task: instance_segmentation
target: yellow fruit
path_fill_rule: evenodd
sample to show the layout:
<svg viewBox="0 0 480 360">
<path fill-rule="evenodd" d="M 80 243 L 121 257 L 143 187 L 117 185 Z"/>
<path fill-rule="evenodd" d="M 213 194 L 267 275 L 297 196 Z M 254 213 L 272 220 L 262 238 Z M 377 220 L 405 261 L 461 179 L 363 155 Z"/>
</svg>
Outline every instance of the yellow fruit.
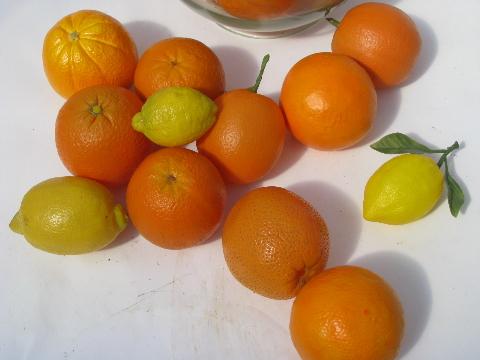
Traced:
<svg viewBox="0 0 480 360">
<path fill-rule="evenodd" d="M 170 87 L 161 89 L 156 92 L 147 99 L 140 112 L 135 115 L 132 120 L 132 127 L 137 131 L 142 133 L 153 142 L 161 146 L 172 147 L 185 145 L 197 139 L 206 133 L 216 120 L 217 106 L 211 99 L 199 91 L 192 88 L 182 87 Z"/>
<path fill-rule="evenodd" d="M 106 187 L 92 180 L 70 176 L 49 179 L 38 184 L 29 190 L 23 198 L 20 209 L 10 223 L 11 230 L 23 235 L 28 242 L 35 247 L 48 252 L 65 255 L 86 253 L 103 248 L 113 241 L 120 232 L 124 230 L 127 225 L 127 217 L 121 205 L 115 203 L 113 195 Z"/>
<path fill-rule="evenodd" d="M 415 154 L 405 154 L 396 157 L 383 164 L 372 176 L 365 187 L 363 207 L 363 215 L 365 220 L 390 224 L 405 224 L 421 218 L 430 212 L 440 198 L 443 188 L 443 174 L 433 160 L 427 156 Z"/>
</svg>

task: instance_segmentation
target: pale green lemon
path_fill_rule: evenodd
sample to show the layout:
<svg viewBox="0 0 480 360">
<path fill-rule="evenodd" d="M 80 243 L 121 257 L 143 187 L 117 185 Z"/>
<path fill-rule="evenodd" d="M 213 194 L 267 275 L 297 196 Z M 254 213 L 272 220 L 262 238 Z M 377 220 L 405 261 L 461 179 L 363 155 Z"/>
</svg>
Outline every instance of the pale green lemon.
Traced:
<svg viewBox="0 0 480 360">
<path fill-rule="evenodd" d="M 443 188 L 443 174 L 433 160 L 427 156 L 414 154 L 404 154 L 391 159 L 381 166 L 372 176 L 367 183 L 364 191 L 363 215 L 366 220 L 390 224 L 405 224 L 421 218 L 430 212 L 440 198 Z"/>
<path fill-rule="evenodd" d="M 142 133 L 153 142 L 159 145 L 168 147 L 185 145 L 199 138 L 213 125 L 216 119 L 217 106 L 211 99 L 202 93 L 194 89 L 185 87 L 171 87 L 162 89 L 158 91 L 149 97 L 139 113 L 134 116 L 132 120 L 132 125 L 134 129 Z"/>
<path fill-rule="evenodd" d="M 104 186 L 92 180 L 79 177 L 69 176 L 49 179 L 38 184 L 29 190 L 24 196 L 19 210 L 10 223 L 10 227 L 13 231 L 23 235 L 27 241 L 37 248 L 52 253 L 65 255 L 86 253 L 100 249 L 110 244 L 127 225 L 127 217 L 121 205 L 115 203 L 113 194 Z"/>
</svg>

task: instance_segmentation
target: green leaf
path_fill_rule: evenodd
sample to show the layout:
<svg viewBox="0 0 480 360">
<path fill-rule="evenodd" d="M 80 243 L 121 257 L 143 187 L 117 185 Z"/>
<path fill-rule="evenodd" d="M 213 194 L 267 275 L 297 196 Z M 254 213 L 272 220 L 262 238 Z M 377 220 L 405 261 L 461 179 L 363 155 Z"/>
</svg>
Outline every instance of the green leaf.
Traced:
<svg viewBox="0 0 480 360">
<path fill-rule="evenodd" d="M 382 153 L 389 154 L 419 153 L 440 153 L 444 150 L 433 150 L 415 141 L 406 135 L 399 133 L 393 133 L 384 137 L 378 141 L 371 145 L 371 148 Z"/>
<path fill-rule="evenodd" d="M 463 205 L 465 200 L 464 197 L 464 193 L 460 186 L 450 174 L 447 169 L 446 174 L 446 181 L 448 192 L 448 201 L 451 214 L 455 217 L 458 217 L 459 212 Z"/>
</svg>

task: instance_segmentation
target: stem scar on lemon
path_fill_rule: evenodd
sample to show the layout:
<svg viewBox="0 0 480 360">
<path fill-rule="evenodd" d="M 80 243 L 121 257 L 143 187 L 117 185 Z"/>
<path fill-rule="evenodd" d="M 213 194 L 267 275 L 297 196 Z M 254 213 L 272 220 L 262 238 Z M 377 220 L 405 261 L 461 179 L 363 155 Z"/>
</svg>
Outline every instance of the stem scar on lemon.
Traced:
<svg viewBox="0 0 480 360">
<path fill-rule="evenodd" d="M 456 218 L 465 202 L 464 191 L 450 173 L 448 166 L 448 158 L 454 151 L 460 149 L 458 141 L 446 149 L 432 149 L 420 143 L 401 133 L 394 133 L 384 137 L 370 146 L 375 150 L 387 154 L 403 154 L 388 161 L 377 170 L 368 181 L 364 191 L 363 215 L 366 220 L 390 224 L 405 224 L 421 218 L 430 212 L 438 201 L 442 193 L 444 181 L 446 183 L 448 192 L 448 201 L 451 214 Z M 431 158 L 423 154 L 441 154 L 440 158 L 437 163 Z M 444 174 L 440 171 L 444 165 Z"/>
</svg>

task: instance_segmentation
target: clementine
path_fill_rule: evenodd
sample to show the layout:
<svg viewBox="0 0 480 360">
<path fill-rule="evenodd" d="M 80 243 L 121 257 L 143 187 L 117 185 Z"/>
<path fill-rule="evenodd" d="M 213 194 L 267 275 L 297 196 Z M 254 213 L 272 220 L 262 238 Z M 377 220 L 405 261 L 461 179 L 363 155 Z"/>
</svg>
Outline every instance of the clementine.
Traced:
<svg viewBox="0 0 480 360">
<path fill-rule="evenodd" d="M 170 87 L 190 87 L 202 92 L 206 95 L 213 99 L 223 93 L 225 88 L 225 77 L 223 68 L 221 62 L 212 50 L 200 41 L 188 38 L 170 38 L 161 41 L 155 44 L 144 53 L 141 57 L 135 72 L 135 86 L 142 96 L 146 98 L 161 88 Z"/>
<path fill-rule="evenodd" d="M 382 88 L 396 86 L 407 80 L 413 69 L 421 49 L 421 38 L 415 24 L 411 18 L 401 10 L 391 5 L 371 2 L 362 4 L 351 9 L 339 24 L 332 41 L 332 52 L 347 55 L 355 59 L 369 71 L 376 86 Z"/>
<path fill-rule="evenodd" d="M 230 14 L 237 17 L 254 20 L 273 18 L 284 14 L 295 4 L 296 0 L 278 0 L 274 1 L 270 0 L 216 0 L 217 4 Z"/>
<path fill-rule="evenodd" d="M 83 89 L 71 96 L 60 110 L 57 117 L 55 133 L 56 144 L 59 155 L 63 163 L 72 174 L 90 178 L 112 185 L 126 184 L 137 166 L 148 153 L 152 145 L 150 141 L 131 127 L 131 118 L 142 108 L 142 103 L 135 93 L 121 87 L 99 85 Z"/>
<path fill-rule="evenodd" d="M 225 259 L 230 270 L 238 281 L 253 291 L 267 297 L 277 299 L 286 299 L 294 297 L 302 286 L 314 275 L 324 269 L 328 258 L 329 248 L 329 239 L 327 227 L 322 218 L 312 206 L 299 196 L 285 189 L 277 187 L 266 187 L 256 189 L 248 193 L 237 202 L 228 215 L 223 230 L 223 248 Z"/>
<path fill-rule="evenodd" d="M 218 109 L 216 122 L 210 130 L 196 142 L 199 152 L 211 159 L 227 181 L 234 183 L 252 183 L 262 178 L 274 166 L 282 151 L 285 140 L 285 122 L 282 112 L 276 103 L 268 97 L 256 94 L 269 56 L 267 55 L 264 59 L 256 84 L 251 89 L 239 89 L 228 92 L 216 99 Z"/>
<path fill-rule="evenodd" d="M 221 221 L 226 195 L 226 189 L 220 174 L 213 164 L 204 156 L 190 150 L 182 148 L 165 148 L 149 155 L 139 166 L 134 173 L 128 185 L 126 199 L 128 212 L 131 220 L 137 229 L 146 239 L 159 246 L 170 249 L 180 249 L 195 245 L 207 239 L 215 232 Z"/>
<path fill-rule="evenodd" d="M 404 324 L 402 307 L 393 290 L 381 277 L 363 268 L 351 266 L 343 266 L 327 270 L 313 277 L 300 291 L 296 298 L 292 308 L 290 327 L 292 339 L 296 348 L 303 360 L 333 359 L 338 360 L 393 360 L 397 355 L 403 335 Z"/>
<path fill-rule="evenodd" d="M 311 147 L 324 150 L 332 150 L 345 148 L 353 145 L 359 141 L 365 136 L 372 126 L 376 112 L 376 93 L 372 82 L 366 71 L 357 63 L 347 56 L 328 53 L 316 53 L 302 59 L 292 67 L 285 78 L 281 92 L 281 105 L 292 133 L 300 142 Z"/>
<path fill-rule="evenodd" d="M 57 93 L 67 98 L 77 91 L 90 86 L 102 84 L 129 87 L 132 83 L 137 60 L 136 46 L 128 33 L 120 22 L 108 15 L 98 11 L 90 10 L 81 10 L 64 17 L 51 28 L 45 38 L 43 46 L 43 62 L 46 75 L 51 85 Z"/>
</svg>

